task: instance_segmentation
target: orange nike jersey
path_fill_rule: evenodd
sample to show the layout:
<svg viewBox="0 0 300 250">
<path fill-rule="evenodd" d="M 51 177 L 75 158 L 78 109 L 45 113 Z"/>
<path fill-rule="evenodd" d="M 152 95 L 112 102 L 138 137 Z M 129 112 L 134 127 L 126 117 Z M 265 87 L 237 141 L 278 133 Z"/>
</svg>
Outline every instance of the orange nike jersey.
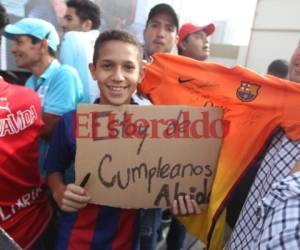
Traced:
<svg viewBox="0 0 300 250">
<path fill-rule="evenodd" d="M 153 63 L 146 65 L 145 77 L 140 87 L 140 91 L 148 96 L 154 104 L 163 105 L 215 106 L 224 108 L 224 119 L 230 122 L 228 135 L 224 139 L 215 179 L 212 189 L 209 206 L 207 211 L 199 215 L 190 216 L 182 220 L 188 231 L 206 243 L 210 240 L 215 222 L 221 213 L 228 198 L 234 186 L 260 151 L 269 137 L 276 128 L 282 127 L 291 139 L 295 140 L 300 139 L 300 84 L 295 83 L 270 76 L 261 75 L 241 66 L 230 68 L 212 63 L 201 62 L 185 57 L 162 53 L 155 55 Z"/>
</svg>

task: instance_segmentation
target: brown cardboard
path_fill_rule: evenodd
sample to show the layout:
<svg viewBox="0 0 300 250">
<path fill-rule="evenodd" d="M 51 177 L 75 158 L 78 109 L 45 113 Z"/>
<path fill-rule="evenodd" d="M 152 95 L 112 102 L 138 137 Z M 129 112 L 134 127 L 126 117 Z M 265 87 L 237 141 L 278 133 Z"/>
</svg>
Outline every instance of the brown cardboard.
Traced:
<svg viewBox="0 0 300 250">
<path fill-rule="evenodd" d="M 90 105 L 82 104 L 78 106 L 76 135 L 77 141 L 76 164 L 76 183 L 80 184 L 88 172 L 92 174 L 84 187 L 92 197 L 92 203 L 125 208 L 138 208 L 169 207 L 176 196 L 184 193 L 192 195 L 203 209 L 207 206 L 208 200 L 222 141 L 222 109 L 216 108 L 206 108 L 179 106 L 142 106 L 128 105 L 117 107 L 106 105 Z M 132 133 L 137 130 L 133 124 L 138 120 L 137 124 L 141 126 L 140 133 Z M 121 126 L 123 130 L 123 136 L 114 137 L 118 128 L 121 136 Z M 127 120 L 117 127 L 116 119 L 122 120 Z M 147 122 L 149 127 L 145 129 Z"/>
</svg>

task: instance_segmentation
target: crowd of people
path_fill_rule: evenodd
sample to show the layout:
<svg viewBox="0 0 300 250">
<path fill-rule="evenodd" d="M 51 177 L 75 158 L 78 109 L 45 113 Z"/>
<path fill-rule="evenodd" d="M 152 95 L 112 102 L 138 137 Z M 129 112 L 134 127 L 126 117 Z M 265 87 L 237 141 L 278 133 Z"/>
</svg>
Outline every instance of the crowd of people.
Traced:
<svg viewBox="0 0 300 250">
<path fill-rule="evenodd" d="M 143 47 L 132 33 L 116 29 L 99 32 L 101 11 L 98 5 L 89 0 L 68 0 L 61 25 L 64 34 L 61 39 L 56 29 L 50 22 L 38 18 L 26 17 L 15 23 L 10 24 L 5 8 L 0 3 L 0 30 L 2 35 L 13 41 L 11 52 L 14 56 L 17 67 L 26 69 L 32 74 L 21 87 L 0 79 L 0 226 L 23 249 L 43 250 L 62 249 L 127 249 L 155 250 L 161 237 L 161 219 L 169 216 L 171 220 L 166 240 L 167 250 L 179 250 L 183 248 L 186 232 L 194 234 L 210 249 L 298 249 L 300 230 L 299 218 L 300 162 L 300 111 L 297 105 L 300 94 L 300 57 L 300 42 L 288 63 L 281 59 L 271 63 L 265 77 L 244 68 L 231 69 L 207 62 L 210 53 L 209 38 L 215 31 L 215 24 L 199 25 L 187 22 L 181 26 L 177 15 L 172 6 L 163 3 L 155 5 L 149 12 L 143 35 Z M 192 196 L 178 197 L 169 209 L 124 209 L 88 203 L 91 198 L 83 186 L 75 184 L 75 173 L 76 139 L 73 132 L 75 125 L 73 120 L 78 103 L 108 104 L 118 106 L 127 104 L 136 105 L 165 105 L 220 106 L 226 109 L 225 116 L 230 121 L 231 133 L 224 141 L 223 148 L 238 147 L 242 153 L 238 156 L 231 156 L 229 165 L 222 165 L 223 155 L 221 154 L 208 208 L 206 212 L 201 211 Z M 247 184 L 250 190 L 245 201 L 236 214 L 229 239 L 224 240 L 225 219 L 235 201 L 236 189 L 252 172 L 254 181 Z M 233 141 L 250 135 L 248 145 L 243 149 Z M 250 131 L 234 135 L 234 129 L 242 126 Z M 265 153 L 257 157 L 265 145 Z M 179 55 L 171 53 L 176 47 Z M 257 144 L 255 138 L 261 138 Z M 236 167 L 235 171 L 227 171 Z"/>
</svg>

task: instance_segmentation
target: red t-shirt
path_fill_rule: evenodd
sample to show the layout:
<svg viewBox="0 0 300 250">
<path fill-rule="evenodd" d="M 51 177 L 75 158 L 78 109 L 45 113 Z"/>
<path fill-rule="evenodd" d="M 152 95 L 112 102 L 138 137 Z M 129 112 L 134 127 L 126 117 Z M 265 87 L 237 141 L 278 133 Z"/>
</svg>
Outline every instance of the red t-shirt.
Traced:
<svg viewBox="0 0 300 250">
<path fill-rule="evenodd" d="M 41 117 L 41 108 L 38 96 L 31 90 L 27 88 L 10 84 L 0 79 L 0 191 L 0 226 L 23 248 L 27 249 L 31 247 L 43 231 L 47 225 L 51 216 L 52 211 L 39 174 L 38 159 L 38 147 L 40 130 L 43 124 Z"/>
</svg>

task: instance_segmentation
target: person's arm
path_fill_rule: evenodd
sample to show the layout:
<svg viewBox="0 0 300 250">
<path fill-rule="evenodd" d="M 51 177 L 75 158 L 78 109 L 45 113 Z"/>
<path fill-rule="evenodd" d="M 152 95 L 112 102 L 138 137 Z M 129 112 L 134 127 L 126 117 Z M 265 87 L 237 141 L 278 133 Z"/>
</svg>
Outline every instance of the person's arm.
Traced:
<svg viewBox="0 0 300 250">
<path fill-rule="evenodd" d="M 48 113 L 44 113 L 43 115 L 43 119 L 44 125 L 41 131 L 41 134 L 40 134 L 42 138 L 48 140 L 51 136 L 53 131 L 56 124 L 59 120 L 61 117 L 62 116 L 55 115 Z"/>
<path fill-rule="evenodd" d="M 271 189 L 262 201 L 261 205 L 259 206 L 258 211 L 265 211 L 260 214 L 260 221 L 257 223 L 259 232 L 257 238 L 257 245 L 254 249 L 270 249 L 274 250 L 289 249 L 299 249 L 299 242 L 300 228 L 299 224 L 300 216 L 300 173 L 299 171 L 300 161 L 298 161 L 293 170 L 293 174 L 273 184 Z"/>
<path fill-rule="evenodd" d="M 60 172 L 54 172 L 48 174 L 48 184 L 52 192 L 53 196 L 54 199 L 61 210 L 65 212 L 75 212 L 84 207 L 87 205 L 91 197 L 86 193 L 85 189 L 75 184 L 71 184 L 65 185 L 63 182 L 62 176 Z"/>
<path fill-rule="evenodd" d="M 76 109 L 76 106 L 82 98 L 82 84 L 76 71 L 72 68 L 63 64 L 56 73 L 51 80 L 51 87 L 49 87 L 47 94 L 44 101 L 43 112 L 43 120 L 45 125 L 42 131 L 42 137 L 47 139 L 51 136 L 54 127 L 57 122 L 64 114 Z"/>
<path fill-rule="evenodd" d="M 70 184 L 66 185 L 63 179 L 63 174 L 69 167 L 71 163 L 73 163 L 75 155 L 72 149 L 76 142 L 73 133 L 73 122 L 74 112 L 71 112 L 64 115 L 55 127 L 52 138 L 51 138 L 48 152 L 45 167 L 47 171 L 47 178 L 48 184 L 52 192 L 54 199 L 62 211 L 71 212 L 77 211 L 81 208 L 85 207 L 90 199 L 85 190 L 81 187 L 74 184 Z M 73 167 L 71 171 L 74 171 Z M 71 182 L 74 180 L 70 180 Z"/>
</svg>

